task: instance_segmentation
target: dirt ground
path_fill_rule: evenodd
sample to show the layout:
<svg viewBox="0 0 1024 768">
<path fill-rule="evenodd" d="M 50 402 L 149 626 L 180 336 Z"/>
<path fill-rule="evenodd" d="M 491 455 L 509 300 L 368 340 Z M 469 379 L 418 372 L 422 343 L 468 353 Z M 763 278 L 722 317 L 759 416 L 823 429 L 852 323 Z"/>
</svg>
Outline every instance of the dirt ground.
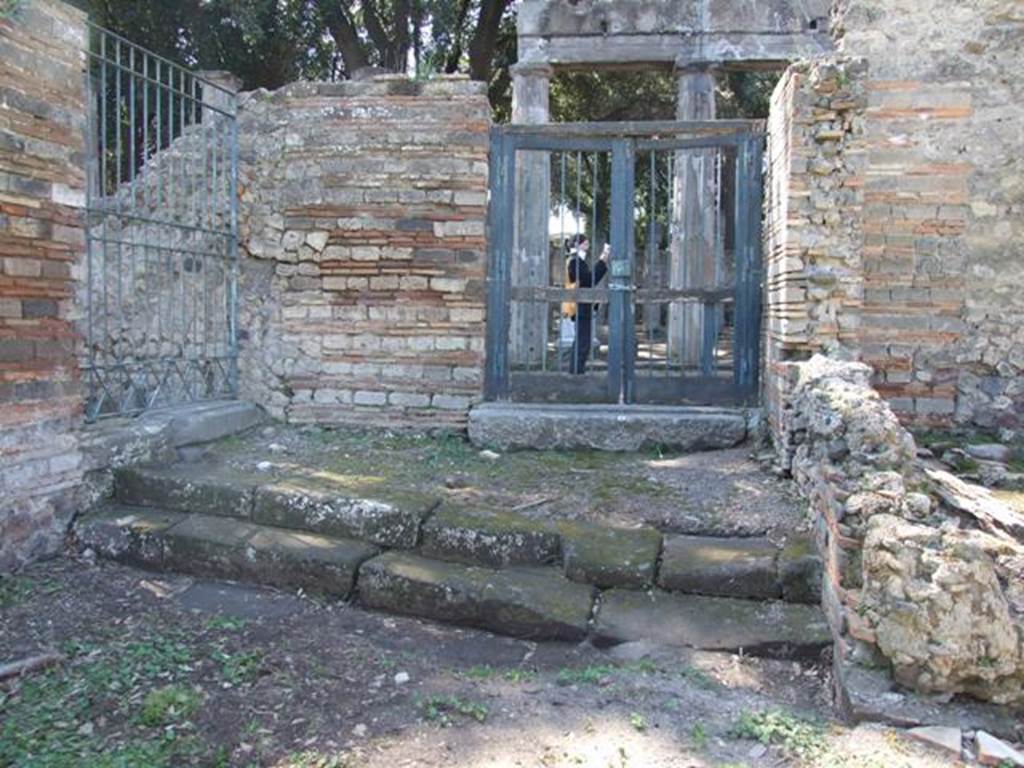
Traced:
<svg viewBox="0 0 1024 768">
<path fill-rule="evenodd" d="M 249 766 L 362 768 L 523 766 L 611 768 L 813 766 L 871 768 L 933 768 L 950 762 L 891 730 L 872 727 L 846 728 L 830 718 L 827 663 L 805 665 L 710 653 L 690 654 L 627 644 L 609 652 L 586 646 L 529 642 L 374 613 L 304 596 L 66 559 L 36 565 L 0 583 L 0 663 L 53 649 L 65 656 L 58 666 L 0 685 L 0 766 Z"/>
<path fill-rule="evenodd" d="M 806 527 L 806 505 L 800 502 L 791 483 L 775 478 L 749 457 L 749 448 L 682 454 L 663 453 L 611 454 L 591 451 L 521 452 L 497 456 L 478 451 L 460 437 L 437 438 L 410 434 L 277 426 L 219 443 L 201 460 L 222 463 L 232 470 L 276 475 L 301 472 L 338 485 L 366 490 L 413 490 L 431 493 L 468 507 L 516 511 L 538 519 L 582 519 L 625 527 L 647 524 L 668 532 L 714 535 L 768 535 L 780 539 Z"/>
</svg>

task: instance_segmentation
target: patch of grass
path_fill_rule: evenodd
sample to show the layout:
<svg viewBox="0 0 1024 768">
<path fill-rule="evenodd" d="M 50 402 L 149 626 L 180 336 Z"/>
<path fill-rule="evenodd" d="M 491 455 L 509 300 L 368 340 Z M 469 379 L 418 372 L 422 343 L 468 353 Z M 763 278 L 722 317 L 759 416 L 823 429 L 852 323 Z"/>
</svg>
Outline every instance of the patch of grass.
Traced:
<svg viewBox="0 0 1024 768">
<path fill-rule="evenodd" d="M 2 576 L 0 580 L 0 608 L 9 608 L 21 604 L 37 594 L 46 595 L 51 595 L 61 590 L 62 586 L 60 582 L 50 579 L 40 581 L 27 576 Z"/>
<path fill-rule="evenodd" d="M 221 676 L 224 681 L 235 686 L 251 682 L 258 676 L 261 662 L 264 656 L 263 652 L 258 650 L 229 654 L 219 650 L 212 653 L 212 658 L 221 664 Z"/>
<path fill-rule="evenodd" d="M 767 746 L 779 746 L 785 753 L 801 757 L 810 757 L 820 752 L 823 747 L 824 731 L 820 725 L 779 710 L 752 712 L 744 711 L 730 733 L 735 737 L 755 740 Z"/>
<path fill-rule="evenodd" d="M 117 637 L 103 644 L 77 641 L 62 644 L 68 657 L 62 665 L 21 680 L 18 694 L 0 703 L 0 765 L 35 766 L 42 768 L 123 768 L 141 766 L 148 768 L 168 768 L 201 760 L 208 765 L 211 749 L 195 736 L 175 727 L 156 730 L 143 726 L 144 722 L 161 722 L 168 717 L 176 722 L 194 713 L 199 703 L 198 693 L 193 696 L 184 679 L 191 673 L 191 652 L 173 634 L 126 641 Z M 99 712 L 118 732 L 113 739 L 107 727 L 93 722 Z M 124 723 L 136 723 L 136 727 L 124 727 Z"/>
<path fill-rule="evenodd" d="M 691 726 L 690 733 L 690 740 L 698 750 L 704 751 L 708 745 L 709 739 L 706 727 L 702 722 L 698 721 Z"/>
<path fill-rule="evenodd" d="M 512 668 L 504 671 L 502 675 L 503 679 L 510 682 L 517 683 L 525 682 L 536 678 L 537 674 L 535 670 L 531 669 L 516 668 Z"/>
<path fill-rule="evenodd" d="M 646 719 L 642 714 L 636 712 L 632 712 L 629 717 L 630 725 L 639 732 L 644 732 L 647 730 L 648 726 Z"/>
<path fill-rule="evenodd" d="M 200 703 L 200 696 L 193 690 L 183 685 L 171 685 L 152 690 L 148 693 L 143 701 L 139 717 L 141 723 L 149 727 L 163 726 L 188 720 L 198 710 Z"/>
<path fill-rule="evenodd" d="M 718 685 L 717 681 L 706 672 L 696 667 L 689 665 L 685 665 L 679 671 L 679 675 L 689 683 L 700 689 L 709 690 L 716 688 Z"/>
<path fill-rule="evenodd" d="M 564 668 L 560 670 L 556 678 L 556 684 L 565 686 L 577 684 L 594 685 L 600 683 L 608 678 L 617 671 L 617 667 L 609 665 L 590 665 L 585 667 L 575 668 Z"/>
<path fill-rule="evenodd" d="M 420 702 L 419 707 L 425 719 L 431 722 L 437 722 L 444 727 L 452 727 L 455 723 L 454 715 L 471 719 L 479 723 L 485 722 L 489 712 L 488 707 L 483 703 L 453 695 L 449 696 L 432 696 Z"/>
<path fill-rule="evenodd" d="M 211 618 L 206 625 L 207 629 L 213 631 L 221 631 L 232 632 L 241 631 L 248 623 L 246 619 L 237 617 L 225 616 L 218 615 Z"/>
</svg>

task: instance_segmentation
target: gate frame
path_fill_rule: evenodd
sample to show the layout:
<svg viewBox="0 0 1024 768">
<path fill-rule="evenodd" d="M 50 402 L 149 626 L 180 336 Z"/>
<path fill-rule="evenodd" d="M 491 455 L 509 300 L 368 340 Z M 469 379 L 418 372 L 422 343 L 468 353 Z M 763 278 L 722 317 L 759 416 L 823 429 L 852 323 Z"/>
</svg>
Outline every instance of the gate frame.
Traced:
<svg viewBox="0 0 1024 768">
<path fill-rule="evenodd" d="M 84 224 L 86 247 L 86 277 L 84 317 L 86 347 L 79 361 L 86 388 L 84 419 L 88 423 L 107 418 L 138 415 L 156 407 L 237 397 L 239 388 L 238 351 L 239 209 L 238 93 L 185 66 L 152 51 L 87 19 L 87 39 L 84 52 L 87 63 L 84 78 L 88 116 L 85 127 L 86 169 Z M 93 217 L 109 217 L 192 233 L 204 232 L 223 241 L 226 303 L 223 320 L 225 355 L 216 357 L 156 356 L 129 363 L 116 354 L 112 363 L 97 363 L 93 311 L 98 298 L 92 295 L 95 254 L 102 253 L 104 271 L 109 258 L 107 251 L 112 242 L 106 235 L 106 224 L 100 237 L 94 235 Z M 204 123 L 208 114 L 228 123 L 222 137 L 227 145 L 221 170 L 227 182 L 225 206 L 220 209 L 223 225 L 214 229 L 186 221 L 144 215 L 109 206 L 106 191 L 110 147 L 106 141 L 108 72 L 115 72 L 118 109 L 123 97 L 130 100 L 131 146 L 122 146 L 120 116 L 115 130 L 117 174 L 112 196 L 116 199 L 120 188 L 136 182 L 150 160 L 172 150 L 174 142 L 185 135 L 186 118 L 191 110 L 190 128 Z M 122 153 L 136 152 L 136 83 L 145 89 L 144 104 L 148 103 L 148 89 L 153 86 L 156 103 L 155 135 L 148 130 L 149 114 L 142 115 L 144 137 L 153 137 L 155 148 L 151 156 L 143 139 L 143 162 L 135 169 L 136 156 L 127 162 L 131 170 L 127 179 L 121 179 Z M 186 382 L 191 367 L 214 366 L 222 371 L 224 386 L 200 393 Z M 183 397 L 156 405 L 161 393 L 174 374 L 182 381 Z M 128 384 L 127 393 L 119 399 L 111 389 L 107 370 L 121 369 Z M 160 147 L 162 100 L 167 97 L 167 146 Z M 142 404 L 138 382 L 151 377 L 158 382 Z M 174 253 L 175 249 L 147 242 L 133 242 L 121 244 Z M 190 260 L 212 258 L 212 251 L 182 250 L 180 256 L 190 252 Z M 174 107 L 179 111 L 179 136 L 174 137 Z M 211 201 L 205 169 L 203 181 L 207 206 Z M 121 78 L 126 78 L 129 93 L 123 93 Z M 216 185 L 217 171 L 214 157 L 212 182 Z M 95 65 L 101 72 L 97 83 L 92 70 Z M 122 49 L 129 51 L 126 64 L 122 59 Z M 156 64 L 156 75 L 151 72 L 150 63 Z M 187 337 L 183 320 L 182 341 Z M 109 311 L 105 295 L 103 311 Z M 204 154 L 211 145 L 203 143 Z M 185 90 L 186 76 L 191 84 Z M 103 406 L 113 402 L 112 410 Z"/>
<path fill-rule="evenodd" d="M 512 303 L 511 266 L 516 223 L 515 208 L 516 153 L 520 150 L 549 151 L 598 151 L 611 153 L 611 199 L 609 289 L 608 403 L 631 404 L 635 402 L 635 355 L 626 354 L 635 340 L 633 267 L 635 263 L 634 217 L 625 213 L 632 210 L 636 151 L 700 149 L 734 145 L 737 153 L 736 224 L 736 277 L 733 291 L 736 310 L 733 377 L 737 405 L 754 405 L 759 400 L 763 279 L 762 226 L 764 183 L 763 163 L 766 133 L 764 120 L 609 122 L 494 126 L 491 130 L 488 225 L 488 254 L 484 397 L 485 401 L 506 401 L 510 399 L 509 335 Z M 695 297 L 709 292 L 704 289 L 692 289 Z"/>
</svg>

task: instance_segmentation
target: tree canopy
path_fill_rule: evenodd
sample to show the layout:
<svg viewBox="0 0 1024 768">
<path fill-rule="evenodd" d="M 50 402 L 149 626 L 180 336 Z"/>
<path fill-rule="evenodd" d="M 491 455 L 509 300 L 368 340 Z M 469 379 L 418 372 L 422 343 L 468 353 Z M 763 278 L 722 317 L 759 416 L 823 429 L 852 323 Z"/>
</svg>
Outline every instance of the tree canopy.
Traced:
<svg viewBox="0 0 1024 768">
<path fill-rule="evenodd" d="M 199 69 L 227 69 L 241 78 L 245 89 L 277 88 L 295 80 L 339 80 L 382 69 L 418 76 L 462 72 L 487 83 L 497 121 L 509 120 L 511 109 L 511 81 L 509 67 L 516 59 L 515 0 L 72 0 L 90 13 L 94 22 L 164 56 Z M 556 121 L 673 119 L 676 83 L 668 72 L 592 73 L 559 74 L 552 82 L 552 119 Z M 745 72 L 728 74 L 719 81 L 719 114 L 723 117 L 764 117 L 774 77 Z"/>
</svg>

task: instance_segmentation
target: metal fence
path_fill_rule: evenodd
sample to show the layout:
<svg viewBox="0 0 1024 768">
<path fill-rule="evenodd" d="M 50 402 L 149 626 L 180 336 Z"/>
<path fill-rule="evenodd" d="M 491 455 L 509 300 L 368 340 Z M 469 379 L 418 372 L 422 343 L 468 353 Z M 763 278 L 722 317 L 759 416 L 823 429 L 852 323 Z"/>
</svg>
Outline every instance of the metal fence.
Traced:
<svg viewBox="0 0 1024 768">
<path fill-rule="evenodd" d="M 86 262 L 82 285 L 84 351 L 81 362 L 87 387 L 86 419 L 133 414 L 158 406 L 230 396 L 237 392 L 236 302 L 237 286 L 237 135 L 235 94 L 191 71 L 102 28 L 91 26 L 89 52 L 89 102 L 86 217 Z"/>
</svg>

